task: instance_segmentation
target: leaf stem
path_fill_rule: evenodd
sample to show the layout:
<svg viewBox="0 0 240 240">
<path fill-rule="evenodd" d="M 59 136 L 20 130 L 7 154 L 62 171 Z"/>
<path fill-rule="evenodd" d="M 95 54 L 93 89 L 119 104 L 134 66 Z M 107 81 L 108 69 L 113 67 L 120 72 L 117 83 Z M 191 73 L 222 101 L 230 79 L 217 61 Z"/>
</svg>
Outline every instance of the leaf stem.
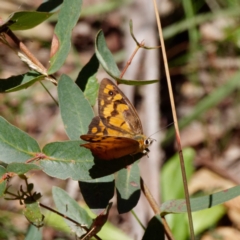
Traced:
<svg viewBox="0 0 240 240">
<path fill-rule="evenodd" d="M 46 91 L 55 103 L 58 107 L 59 105 L 57 101 L 50 92 L 45 86 L 42 82 L 41 80 L 40 83 L 42 86 Z"/>
<path fill-rule="evenodd" d="M 152 195 L 147 186 L 144 182 L 142 178 L 140 178 L 141 189 L 150 205 L 152 208 L 155 214 L 156 215 L 160 215 L 160 211 L 161 212 L 159 207 Z M 167 222 L 166 221 L 165 217 L 161 216 L 161 217 L 165 232 L 166 235 L 169 240 L 173 240 L 174 239 L 170 229 Z"/>
<path fill-rule="evenodd" d="M 136 214 L 132 208 L 131 212 L 136 220 L 145 232 L 146 229 L 143 224 L 142 224 L 140 220 Z"/>
<path fill-rule="evenodd" d="M 129 60 L 127 62 L 124 68 L 121 73 L 120 78 L 122 78 L 125 73 L 127 69 L 130 65 L 134 57 L 139 49 L 143 46 L 144 46 L 144 41 L 143 41 L 138 45 L 137 45 Z"/>
</svg>

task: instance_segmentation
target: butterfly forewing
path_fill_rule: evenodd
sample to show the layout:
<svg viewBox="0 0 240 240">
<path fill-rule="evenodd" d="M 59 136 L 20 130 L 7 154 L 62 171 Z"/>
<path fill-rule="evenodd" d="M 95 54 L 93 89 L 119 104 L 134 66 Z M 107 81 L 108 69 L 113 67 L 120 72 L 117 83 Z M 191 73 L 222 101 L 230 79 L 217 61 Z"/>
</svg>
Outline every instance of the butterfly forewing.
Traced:
<svg viewBox="0 0 240 240">
<path fill-rule="evenodd" d="M 96 139 L 91 139 L 91 141 L 92 142 L 81 145 L 91 150 L 93 154 L 94 155 L 101 159 L 107 160 L 116 159 L 121 157 L 139 152 L 139 145 L 138 141 L 135 140 L 130 138 L 119 137 L 105 136 L 100 139 L 94 138 Z"/>
</svg>

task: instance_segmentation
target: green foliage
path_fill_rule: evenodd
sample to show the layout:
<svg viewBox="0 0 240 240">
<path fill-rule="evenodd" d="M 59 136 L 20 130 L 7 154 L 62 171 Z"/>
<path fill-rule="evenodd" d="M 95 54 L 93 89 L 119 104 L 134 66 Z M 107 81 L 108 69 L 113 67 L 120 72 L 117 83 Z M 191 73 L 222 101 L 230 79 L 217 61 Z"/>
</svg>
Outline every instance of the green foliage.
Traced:
<svg viewBox="0 0 240 240">
<path fill-rule="evenodd" d="M 136 206 L 140 197 L 140 173 L 139 168 L 137 163 L 134 163 L 126 169 L 124 168 L 117 172 L 116 177 L 116 185 L 118 204 L 118 209 L 119 213 L 123 213 L 128 212 Z"/>
<path fill-rule="evenodd" d="M 61 142 L 50 142 L 41 148 L 35 139 L 10 123 L 0 116 L 0 196 L 8 200 L 18 200 L 24 207 L 23 214 L 32 225 L 28 230 L 26 239 L 41 239 L 41 232 L 37 229 L 45 224 L 65 233 L 70 233 L 70 228 L 78 237 L 88 233 L 95 227 L 92 215 L 83 208 L 60 188 L 53 187 L 52 193 L 55 205 L 61 215 L 41 213 L 43 206 L 40 202 L 41 193 L 34 192 L 35 185 L 28 182 L 26 175 L 31 171 L 43 171 L 49 176 L 64 180 L 70 178 L 78 182 L 85 202 L 92 209 L 108 209 L 110 200 L 117 192 L 117 206 L 119 214 L 128 212 L 136 206 L 139 200 L 141 191 L 140 174 L 137 160 L 143 155 L 129 156 L 111 161 L 103 161 L 93 156 L 90 150 L 79 146 L 85 142 L 79 139 L 80 135 L 85 134 L 88 130 L 88 126 L 94 116 L 92 108 L 96 102 L 99 85 L 96 76 L 100 64 L 105 71 L 118 82 L 130 85 L 142 85 L 155 83 L 159 80 L 149 80 L 145 81 L 122 79 L 117 65 L 106 43 L 102 29 L 96 34 L 95 45 L 95 53 L 87 64 L 81 69 L 75 83 L 68 75 L 61 75 L 55 83 L 57 85 L 59 105 L 62 120 L 67 134 L 70 140 Z M 57 11 L 50 13 L 54 9 L 61 7 L 55 29 L 51 56 L 49 60 L 48 76 L 32 70 L 18 76 L 12 76 L 0 81 L 0 92 L 5 93 L 22 90 L 40 82 L 47 81 L 63 66 L 71 48 L 71 33 L 81 14 L 82 0 L 66 1 L 49 1 L 40 5 L 37 12 L 14 12 L 0 28 L 1 32 L 30 29 L 45 21 Z M 160 182 L 162 186 L 162 198 L 161 213 L 150 220 L 142 239 L 165 239 L 161 217 L 166 215 L 176 239 L 185 239 L 189 236 L 187 232 L 186 207 L 178 159 L 175 155 L 163 167 Z M 203 196 L 191 198 L 191 211 L 200 211 L 193 214 L 196 233 L 200 233 L 212 226 L 223 216 L 225 210 L 220 204 L 239 196 L 240 186 Z M 197 7 L 190 1 L 185 1 L 184 6 L 186 18 L 177 24 L 163 30 L 166 38 L 188 29 L 191 42 L 191 50 L 197 49 L 199 40 L 196 24 L 218 17 L 220 13 L 225 16 L 236 15 L 239 11 L 239 4 L 225 3 L 230 8 L 210 14 L 200 14 L 194 19 Z M 185 127 L 239 88 L 239 73 L 236 73 L 229 81 L 196 104 L 193 113 L 180 121 L 180 127 Z M 195 152 L 191 149 L 184 149 L 184 155 L 187 176 L 189 180 L 194 173 L 193 162 Z M 104 226 L 99 235 L 105 237 L 111 235 L 117 240 L 129 238 L 108 223 Z M 17 177 L 25 183 L 25 187 L 20 186 L 18 190 L 10 188 L 9 182 L 13 177 Z M 109 3 L 99 10 L 105 12 L 118 7 L 123 3 Z M 240 30 L 236 29 L 236 35 L 229 35 L 229 39 L 233 39 L 236 43 Z M 172 138 L 174 130 L 169 130 L 166 141 Z M 92 14 L 96 11 L 96 7 L 86 10 Z M 95 220 L 101 217 L 101 214 L 94 216 Z M 69 219 L 62 220 L 63 215 Z"/>
<path fill-rule="evenodd" d="M 65 61 L 66 58 L 69 53 L 71 45 L 71 33 L 73 28 L 76 24 L 80 15 L 81 11 L 82 0 L 73 0 L 71 1 L 64 1 L 61 8 L 58 21 L 54 31 L 55 37 L 53 40 L 54 45 L 52 45 L 52 51 L 53 51 L 52 55 L 50 59 L 50 65 L 48 71 L 49 74 L 52 74 L 56 72 L 62 66 Z"/>
<path fill-rule="evenodd" d="M 24 132 L 9 123 L 4 119 L 0 116 L 0 130 L 1 128 L 0 135 L 0 158 L 2 162 L 7 163 L 20 162 L 24 163 L 27 160 L 32 157 L 37 153 L 41 151 L 40 150 L 38 143 L 32 138 Z"/>
<path fill-rule="evenodd" d="M 100 30 L 97 35 L 96 38 L 95 43 L 95 47 L 96 55 L 99 61 L 104 69 L 109 75 L 120 83 L 122 83 L 128 85 L 144 85 L 158 82 L 160 80 L 148 80 L 150 81 L 138 80 L 136 81 L 123 79 L 118 76 L 120 76 L 120 72 L 115 62 L 111 53 L 106 44 L 106 43 L 102 30 Z"/>
<path fill-rule="evenodd" d="M 68 216 L 69 217 L 82 225 L 87 226 L 85 227 L 90 228 L 92 221 L 92 220 L 84 208 L 80 207 L 78 203 L 71 198 L 70 198 L 66 192 L 59 188 L 55 187 L 53 187 L 53 198 L 56 206 L 60 213 L 61 213 Z M 70 228 L 74 232 L 79 236 L 83 235 L 83 234 L 87 232 L 80 226 L 78 226 L 74 223 L 70 221 L 65 219 L 65 221 Z"/>
<path fill-rule="evenodd" d="M 17 12 L 13 13 L 5 23 L 4 25 L 8 26 L 10 29 L 14 31 L 19 30 L 27 30 L 33 28 L 38 25 L 45 21 L 50 17 L 52 16 L 52 14 L 48 12 L 34 12 L 28 11 L 29 12 L 22 11 L 24 12 Z"/>
<path fill-rule="evenodd" d="M 31 239 L 38 240 L 42 240 L 42 230 L 38 228 L 33 225 L 30 225 L 30 226 L 27 233 L 25 240 L 33 240 Z"/>
<path fill-rule="evenodd" d="M 66 75 L 62 75 L 59 81 L 58 86 L 59 103 L 61 114 L 62 119 L 64 123 L 64 126 L 69 138 L 72 140 L 79 140 L 79 136 L 87 132 L 89 124 L 94 116 L 92 108 L 86 97 L 76 84 Z"/>
<path fill-rule="evenodd" d="M 161 173 L 162 197 L 163 202 L 164 202 L 161 206 L 161 215 L 166 215 L 168 221 L 171 227 L 173 233 L 176 239 L 186 239 L 188 236 L 188 229 L 187 216 L 182 214 L 187 212 L 186 205 L 186 199 L 179 199 L 184 197 L 183 185 L 181 181 L 181 174 L 179 164 L 179 159 L 177 155 L 174 155 L 164 166 Z M 234 196 L 238 196 L 240 187 L 238 186 L 232 188 L 212 194 L 200 197 L 190 198 L 192 212 L 199 211 L 193 214 L 193 219 L 194 223 L 195 233 L 198 234 L 213 225 L 222 217 L 225 212 L 223 206 L 219 205 L 229 200 Z M 193 161 L 195 153 L 192 149 L 184 149 L 183 153 L 185 160 L 185 164 L 187 177 L 189 180 L 194 172 L 193 165 Z M 200 220 L 203 216 L 207 217 L 205 216 L 208 215 L 207 221 L 205 220 Z M 177 215 L 168 215 L 174 213 Z M 170 176 L 174 174 L 174 178 Z"/>
<path fill-rule="evenodd" d="M 8 78 L 3 81 L 3 79 L 0 79 L 0 92 L 2 93 L 7 92 L 5 93 L 10 92 L 17 91 L 28 88 L 29 87 L 35 83 L 35 82 L 43 80 L 46 77 L 34 71 L 31 71 L 23 75 L 13 76 Z"/>
</svg>

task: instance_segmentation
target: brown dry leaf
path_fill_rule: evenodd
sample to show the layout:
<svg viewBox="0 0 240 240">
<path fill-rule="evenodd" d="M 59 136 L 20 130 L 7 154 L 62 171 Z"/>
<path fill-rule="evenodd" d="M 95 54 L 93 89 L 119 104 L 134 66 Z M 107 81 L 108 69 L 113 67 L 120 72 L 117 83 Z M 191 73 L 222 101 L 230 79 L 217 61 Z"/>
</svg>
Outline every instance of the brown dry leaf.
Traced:
<svg viewBox="0 0 240 240">
<path fill-rule="evenodd" d="M 226 240 L 233 240 L 240 239 L 240 232 L 237 230 L 233 228 L 229 227 L 221 227 L 219 228 L 218 228 L 213 231 L 209 232 L 202 237 L 201 240 L 215 240 L 219 239 Z"/>
</svg>

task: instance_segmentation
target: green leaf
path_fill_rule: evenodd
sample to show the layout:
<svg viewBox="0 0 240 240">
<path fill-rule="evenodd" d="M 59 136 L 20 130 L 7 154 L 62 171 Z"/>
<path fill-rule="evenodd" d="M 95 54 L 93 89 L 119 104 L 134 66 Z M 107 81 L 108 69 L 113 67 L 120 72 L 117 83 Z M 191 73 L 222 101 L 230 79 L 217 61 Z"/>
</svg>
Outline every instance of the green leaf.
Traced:
<svg viewBox="0 0 240 240">
<path fill-rule="evenodd" d="M 48 211 L 45 216 L 44 223 L 45 226 L 48 226 L 62 232 L 66 233 L 70 233 L 71 231 L 69 227 L 64 220 L 63 217 L 62 217 L 57 214 L 53 212 L 50 212 Z"/>
<path fill-rule="evenodd" d="M 216 224 L 226 213 L 226 209 L 224 206 L 220 205 L 218 205 L 213 208 L 207 209 L 193 213 L 193 218 L 194 228 L 195 234 L 199 234 L 205 230 L 210 228 Z M 187 215 L 186 217 L 186 224 L 187 222 Z"/>
<path fill-rule="evenodd" d="M 43 12 L 27 11 L 23 11 L 21 12 L 16 12 L 10 15 L 10 16 L 4 24 L 8 25 L 10 29 L 14 31 L 17 30 L 25 30 L 33 28 L 41 23 L 46 20 L 53 15 L 53 13 Z"/>
<path fill-rule="evenodd" d="M 94 164 L 92 155 L 90 151 L 80 146 L 80 144 L 83 144 L 83 141 L 80 140 L 78 141 L 55 142 L 45 145 L 42 151 L 46 154 L 47 158 L 40 161 L 40 165 L 43 167 L 43 171 L 50 176 L 62 179 L 72 178 L 74 180 L 91 180 L 92 178 L 90 174 L 90 170 Z"/>
<path fill-rule="evenodd" d="M 99 62 L 97 58 L 95 52 L 87 64 L 83 67 L 79 73 L 79 74 L 76 80 L 76 83 L 80 88 L 83 92 L 85 90 L 88 80 L 93 77 L 97 73 L 99 66 Z"/>
<path fill-rule="evenodd" d="M 38 202 L 32 202 L 34 203 L 26 204 L 25 205 L 25 210 L 24 208 L 23 213 L 28 220 L 30 222 L 37 227 L 41 227 L 43 225 L 44 215 L 42 215 L 39 204 Z"/>
<path fill-rule="evenodd" d="M 53 187 L 52 194 L 53 192 L 53 198 L 56 206 L 59 212 L 69 217 L 79 223 L 79 224 L 87 226 L 88 228 L 91 226 L 92 220 L 84 208 L 80 207 L 78 203 L 69 196 L 65 191 L 60 188 L 56 187 Z M 69 226 L 72 230 L 74 232 L 79 236 L 80 236 L 87 232 L 82 228 L 74 223 L 66 219 L 64 219 L 65 221 Z"/>
<path fill-rule="evenodd" d="M 113 175 L 111 175 L 106 177 L 98 179 L 93 180 L 89 182 L 85 182 L 81 181 L 79 182 L 79 186 L 81 190 L 81 192 L 86 203 L 90 209 L 105 209 L 113 195 L 114 195 L 114 180 Z"/>
<path fill-rule="evenodd" d="M 182 178 L 181 170 L 180 165 L 179 156 L 180 155 L 176 154 L 174 156 L 165 163 L 162 169 L 160 176 L 161 178 L 160 183 L 162 191 L 161 195 L 162 197 L 162 201 L 165 202 L 166 200 L 179 198 L 183 198 L 184 196 L 184 192 Z M 185 162 L 185 168 L 188 181 L 192 175 L 194 171 L 193 162 L 195 156 L 195 152 L 193 149 L 189 148 L 185 148 L 184 150 L 183 148 L 183 154 Z M 174 174 L 174 178 L 172 177 Z"/>
<path fill-rule="evenodd" d="M 62 5 L 59 14 L 57 23 L 54 31 L 56 44 L 57 44 L 57 49 L 51 57 L 50 60 L 50 65 L 48 71 L 49 74 L 52 74 L 59 70 L 65 61 L 68 54 L 70 50 L 71 44 L 71 35 L 73 27 L 75 26 L 80 16 L 82 3 L 82 0 L 73 0 L 69 1 L 65 0 Z"/>
<path fill-rule="evenodd" d="M 4 93 L 5 92 L 11 92 L 20 90 L 25 89 L 34 84 L 35 82 L 43 80 L 46 77 L 34 71 L 31 71 L 24 74 L 16 76 L 12 76 L 6 79 L 0 79 L 0 92 Z"/>
<path fill-rule="evenodd" d="M 80 135 L 87 133 L 90 122 L 94 116 L 91 106 L 78 86 L 66 75 L 62 75 L 59 81 L 58 87 L 59 103 L 62 118 L 64 123 L 65 129 L 70 139 L 75 140 L 80 139 Z"/>
<path fill-rule="evenodd" d="M 146 230 L 142 239 L 143 240 L 150 240 L 148 239 L 155 240 L 163 240 L 165 239 L 164 228 L 162 223 L 161 218 L 159 215 L 155 215 L 149 222 Z"/>
<path fill-rule="evenodd" d="M 3 197 L 7 184 L 7 179 L 5 178 L 4 177 L 7 172 L 6 168 L 5 168 L 2 166 L 0 166 L 0 197 Z"/>
<path fill-rule="evenodd" d="M 194 111 L 189 115 L 183 118 L 179 121 L 179 125 L 180 129 L 181 129 L 189 125 L 192 121 L 197 119 L 201 117 L 204 113 L 214 107 L 222 101 L 227 97 L 234 91 L 240 88 L 240 80 L 239 82 L 240 75 L 240 71 L 239 71 L 231 78 L 224 84 L 220 87 L 216 88 L 216 90 L 212 92 L 202 100 L 197 103 L 194 108 Z M 174 135 L 174 128 L 170 128 L 167 132 L 166 137 L 164 140 L 163 144 L 166 144 L 173 139 Z"/>
<path fill-rule="evenodd" d="M 97 77 L 93 77 L 89 78 L 89 79 L 87 83 L 86 88 L 84 92 L 84 94 L 88 100 L 91 106 L 94 106 L 96 102 L 97 96 L 98 94 L 99 84 L 96 78 Z"/>
<path fill-rule="evenodd" d="M 42 169 L 38 166 L 34 164 L 17 163 L 12 163 L 7 166 L 7 171 L 9 172 L 13 172 L 19 175 L 22 175 L 28 172 L 29 171 L 34 170 L 38 170 Z"/>
<path fill-rule="evenodd" d="M 8 172 L 6 168 L 0 165 L 0 177 L 1 179 L 3 175 Z"/>
<path fill-rule="evenodd" d="M 232 199 L 240 195 L 240 186 L 236 186 L 231 188 L 220 191 L 219 192 L 204 196 L 200 197 L 192 198 L 190 199 L 191 205 L 191 210 L 194 211 L 204 210 L 223 203 Z M 171 213 L 183 213 L 187 212 L 185 199 L 178 199 L 176 200 L 170 200 L 166 202 L 164 202 L 161 206 L 161 215 L 165 215 Z"/>
<path fill-rule="evenodd" d="M 98 236 L 102 239 L 109 239 L 109 236 L 114 236 L 114 240 L 133 240 L 133 238 L 132 238 L 125 233 L 119 228 L 108 222 L 107 222 L 98 234 Z"/>
<path fill-rule="evenodd" d="M 115 181 L 117 192 L 117 196 L 118 210 L 119 214 L 129 212 L 130 210 L 136 206 L 140 197 L 140 174 L 138 165 L 135 161 L 135 163 L 128 167 L 120 170 L 116 175 Z"/>
<path fill-rule="evenodd" d="M 42 4 L 38 7 L 37 11 L 40 12 L 52 12 L 57 11 L 60 7 L 63 1 L 64 0 L 49 0 L 42 2 Z"/>
<path fill-rule="evenodd" d="M 27 234 L 25 238 L 25 240 L 42 240 L 42 230 L 38 228 L 33 225 L 30 225 L 29 230 L 28 228 Z"/>
<path fill-rule="evenodd" d="M 120 83 L 123 83 L 129 85 L 144 85 L 158 82 L 160 80 L 154 80 L 144 81 L 138 80 L 136 81 L 123 79 L 119 78 L 120 74 L 120 72 L 117 66 L 111 53 L 106 44 L 106 43 L 102 30 L 100 30 L 97 35 L 96 37 L 95 44 L 95 49 L 96 55 L 99 61 L 106 72 L 112 77 Z"/>
<path fill-rule="evenodd" d="M 41 151 L 37 142 L 32 138 L 24 132 L 7 122 L 4 118 L 0 117 L 0 157 L 1 161 L 6 163 L 19 162 L 24 162 L 30 158 L 32 158 L 37 153 Z"/>
<path fill-rule="evenodd" d="M 95 49 L 96 55 L 98 59 L 105 71 L 109 74 L 111 73 L 112 75 L 119 76 L 120 74 L 120 72 L 117 66 L 111 53 L 106 44 L 106 42 L 102 30 L 100 30 L 97 35 L 96 37 L 95 44 Z"/>
</svg>

